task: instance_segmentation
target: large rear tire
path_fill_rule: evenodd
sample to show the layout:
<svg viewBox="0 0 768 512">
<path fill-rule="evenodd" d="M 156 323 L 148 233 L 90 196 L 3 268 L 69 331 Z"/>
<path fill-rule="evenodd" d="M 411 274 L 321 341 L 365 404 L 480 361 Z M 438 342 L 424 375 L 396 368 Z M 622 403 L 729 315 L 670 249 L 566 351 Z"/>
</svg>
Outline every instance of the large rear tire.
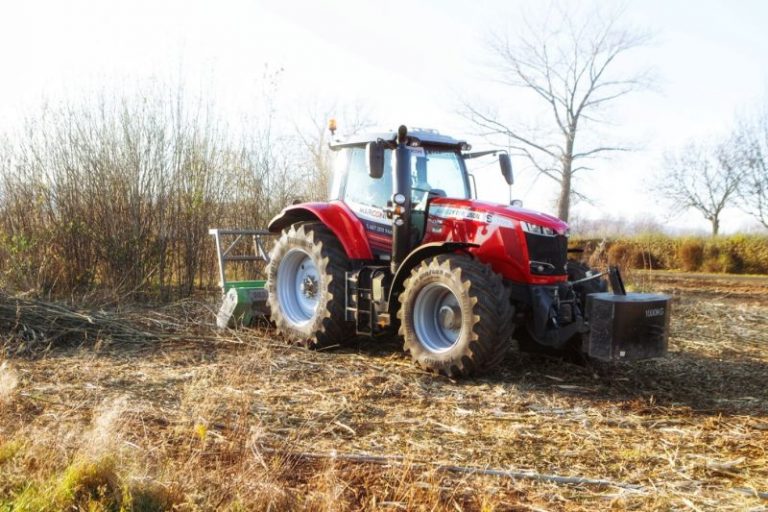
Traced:
<svg viewBox="0 0 768 512">
<path fill-rule="evenodd" d="M 417 364 L 426 369 L 454 377 L 464 376 L 489 370 L 500 362 L 508 350 L 513 327 L 511 306 L 508 293 L 500 276 L 489 267 L 463 254 L 447 254 L 432 258 L 429 262 L 425 261 L 413 269 L 399 298 L 400 309 L 397 315 L 400 321 L 399 334 L 403 336 L 405 349 Z"/>
<path fill-rule="evenodd" d="M 344 342 L 354 334 L 353 323 L 345 321 L 345 273 L 351 266 L 343 248 L 333 233 L 320 223 L 306 223 L 292 226 L 282 232 L 272 251 L 267 272 L 268 301 L 272 318 L 279 332 L 297 344 L 311 348 L 318 348 Z"/>
</svg>

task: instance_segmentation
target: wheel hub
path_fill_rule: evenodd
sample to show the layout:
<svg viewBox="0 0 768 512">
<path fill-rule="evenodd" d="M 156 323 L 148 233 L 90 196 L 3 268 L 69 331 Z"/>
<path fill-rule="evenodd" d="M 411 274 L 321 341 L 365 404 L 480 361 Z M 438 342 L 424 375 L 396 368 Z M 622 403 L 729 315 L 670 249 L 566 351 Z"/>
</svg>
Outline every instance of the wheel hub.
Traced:
<svg viewBox="0 0 768 512">
<path fill-rule="evenodd" d="M 321 294 L 321 285 L 322 281 L 318 269 L 309 253 L 302 249 L 296 248 L 287 252 L 278 266 L 276 293 L 283 314 L 290 323 L 296 326 L 302 326 L 313 320 L 316 314 Z"/>
<path fill-rule="evenodd" d="M 461 308 L 457 297 L 449 287 L 441 283 L 430 283 L 418 292 L 414 301 L 413 318 L 414 328 L 417 337 L 422 346 L 433 353 L 442 353 L 448 351 L 458 342 L 462 328 L 462 319 Z"/>
<path fill-rule="evenodd" d="M 314 298 L 317 294 L 317 280 L 312 276 L 306 276 L 301 284 L 301 291 L 304 296 L 309 299 Z"/>
<path fill-rule="evenodd" d="M 461 313 L 459 307 L 452 305 L 443 305 L 439 310 L 439 320 L 442 327 L 447 330 L 457 330 L 461 325 Z"/>
</svg>

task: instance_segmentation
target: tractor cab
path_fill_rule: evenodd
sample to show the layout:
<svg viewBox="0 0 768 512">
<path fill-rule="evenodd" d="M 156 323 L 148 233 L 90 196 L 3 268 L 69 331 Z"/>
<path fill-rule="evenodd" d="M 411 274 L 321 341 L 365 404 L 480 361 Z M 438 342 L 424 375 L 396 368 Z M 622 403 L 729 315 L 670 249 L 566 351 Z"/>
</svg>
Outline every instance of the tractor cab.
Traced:
<svg viewBox="0 0 768 512">
<path fill-rule="evenodd" d="M 365 134 L 331 145 L 335 155 L 329 200 L 338 200 L 344 202 L 363 224 L 368 241 L 376 258 L 389 260 L 392 246 L 393 198 L 397 193 L 394 188 L 394 177 L 396 173 L 395 142 L 396 133 Z M 401 192 L 409 189 L 410 208 L 409 223 L 410 228 L 409 249 L 418 246 L 425 236 L 428 209 L 431 201 L 436 198 L 471 199 L 472 191 L 465 161 L 470 146 L 465 142 L 441 134 L 435 130 L 414 129 L 408 132 L 407 148 L 408 152 L 407 183 L 400 183 Z"/>
</svg>

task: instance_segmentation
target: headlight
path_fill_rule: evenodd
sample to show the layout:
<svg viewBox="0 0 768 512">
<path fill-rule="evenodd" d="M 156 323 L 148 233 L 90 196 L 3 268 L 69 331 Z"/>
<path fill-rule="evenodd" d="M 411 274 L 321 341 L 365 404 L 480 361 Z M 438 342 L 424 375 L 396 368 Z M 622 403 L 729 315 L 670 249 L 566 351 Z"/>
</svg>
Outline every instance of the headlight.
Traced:
<svg viewBox="0 0 768 512">
<path fill-rule="evenodd" d="M 537 235 L 548 236 L 555 236 L 557 233 L 551 228 L 527 222 L 521 221 L 520 223 L 523 230 L 529 233 Z"/>
</svg>

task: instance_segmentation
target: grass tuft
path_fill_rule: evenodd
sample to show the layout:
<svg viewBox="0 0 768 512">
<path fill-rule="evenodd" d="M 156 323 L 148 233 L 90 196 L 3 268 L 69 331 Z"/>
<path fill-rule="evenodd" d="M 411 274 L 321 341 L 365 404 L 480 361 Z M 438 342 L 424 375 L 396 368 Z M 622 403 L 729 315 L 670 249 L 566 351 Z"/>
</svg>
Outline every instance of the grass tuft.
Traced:
<svg viewBox="0 0 768 512">
<path fill-rule="evenodd" d="M 136 512 L 160 512 L 173 509 L 174 505 L 180 502 L 181 498 L 178 493 L 156 482 L 150 481 L 138 481 L 124 487 L 123 502 L 123 506 L 121 510 Z"/>
<path fill-rule="evenodd" d="M 8 441 L 0 443 L 0 465 L 4 464 L 11 461 L 22 449 L 24 445 L 21 441 L 17 440 Z"/>
<path fill-rule="evenodd" d="M 96 461 L 78 461 L 70 465 L 58 476 L 54 476 L 41 485 L 33 483 L 25 487 L 12 503 L 12 510 L 25 511 L 42 511 L 76 510 L 121 511 L 122 493 L 119 478 L 115 470 L 115 462 L 110 456 Z"/>
</svg>

